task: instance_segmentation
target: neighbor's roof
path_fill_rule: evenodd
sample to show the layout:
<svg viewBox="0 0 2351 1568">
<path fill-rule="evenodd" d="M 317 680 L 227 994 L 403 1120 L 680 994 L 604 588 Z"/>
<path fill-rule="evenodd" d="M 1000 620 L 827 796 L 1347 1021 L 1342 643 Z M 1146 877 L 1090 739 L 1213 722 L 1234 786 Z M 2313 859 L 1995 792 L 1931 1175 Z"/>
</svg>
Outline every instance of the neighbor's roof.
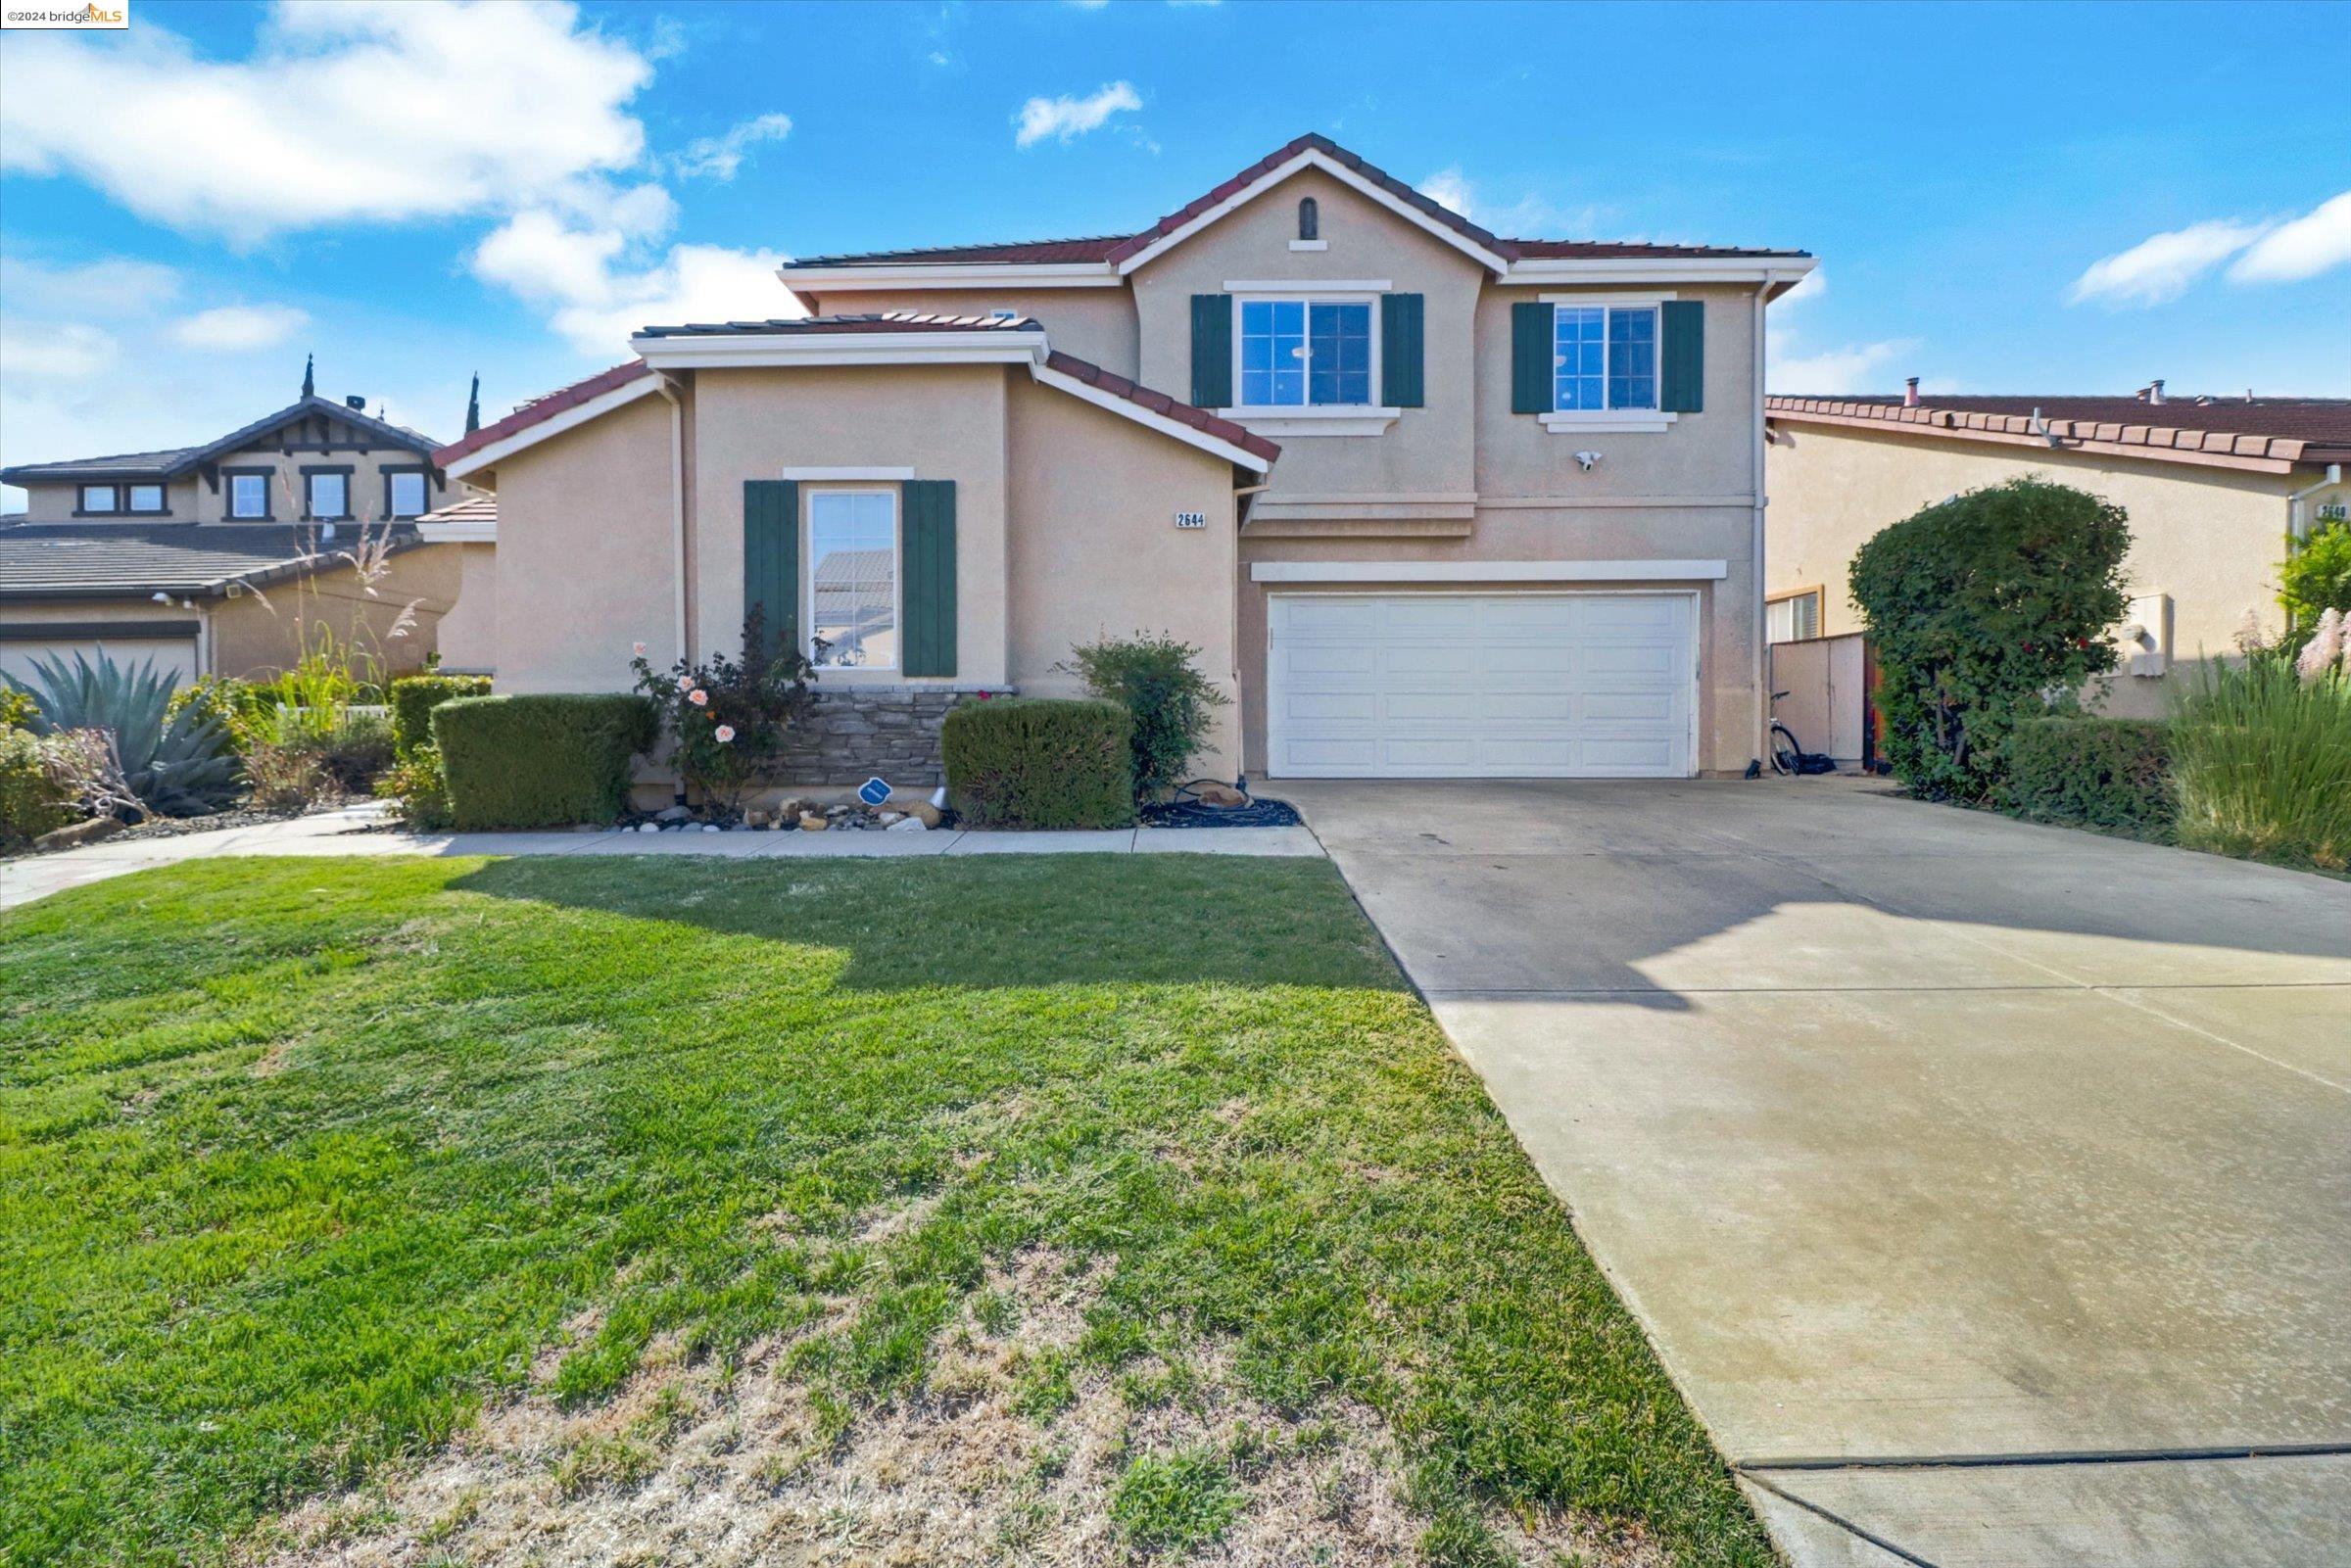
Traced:
<svg viewBox="0 0 2351 1568">
<path fill-rule="evenodd" d="M 355 533 L 323 542 L 315 525 L 210 523 L 142 524 L 97 523 L 93 524 L 30 524 L 0 529 L 0 599 L 146 596 L 160 591 L 175 595 L 218 594 L 232 582 L 257 586 L 335 563 L 352 545 Z M 411 528 L 390 530 L 390 548 L 403 549 L 421 542 Z"/>
<path fill-rule="evenodd" d="M 439 508 L 420 515 L 413 520 L 417 523 L 496 523 L 498 507 L 497 499 L 494 494 L 476 493 Z"/>
<path fill-rule="evenodd" d="M 1767 397 L 1765 409 L 1770 417 L 1851 426 L 1883 427 L 1889 434 L 1937 435 L 2043 442 L 2049 437 L 2102 449 L 2144 449 L 2143 455 L 2188 459 L 2246 458 L 2279 462 L 2327 462 L 2351 458 L 2351 399 L 2167 396 L 2160 404 L 2138 396 L 1923 394 L 1919 405 L 1906 406 L 1900 394 L 1836 398 Z"/>
<path fill-rule="evenodd" d="M 169 479 L 185 473 L 214 458 L 251 447 L 262 437 L 301 418 L 329 416 L 354 426 L 384 444 L 429 455 L 436 446 L 434 439 L 418 431 L 380 419 L 329 398 L 312 395 L 207 444 L 171 450 L 19 465 L 0 471 L 0 481 L 15 484 L 116 478 L 138 479 Z"/>
<path fill-rule="evenodd" d="M 1044 330 L 1032 319 L 893 311 L 888 312 L 643 328 L 639 336 L 657 338 L 748 335 L 803 336 L 984 330 L 1027 333 Z M 1049 350 L 1044 366 L 1110 396 L 1238 448 L 1270 462 L 1279 455 L 1279 445 L 1235 423 L 1056 350 Z M 446 466 L 588 402 L 654 374 L 643 360 L 631 360 L 531 402 L 434 454 L 437 465 Z"/>
<path fill-rule="evenodd" d="M 1321 134 L 1312 132 L 1291 141 L 1135 234 L 978 244 L 828 255 L 792 261 L 787 269 L 892 265 L 1040 264 L 1123 261 L 1189 223 L 1304 153 L 1313 150 L 1334 161 L 1389 196 L 1507 261 L 1525 259 L 1648 259 L 1703 258 L 1805 259 L 1810 253 L 1799 251 L 1677 245 L 1637 242 L 1500 237 Z"/>
</svg>

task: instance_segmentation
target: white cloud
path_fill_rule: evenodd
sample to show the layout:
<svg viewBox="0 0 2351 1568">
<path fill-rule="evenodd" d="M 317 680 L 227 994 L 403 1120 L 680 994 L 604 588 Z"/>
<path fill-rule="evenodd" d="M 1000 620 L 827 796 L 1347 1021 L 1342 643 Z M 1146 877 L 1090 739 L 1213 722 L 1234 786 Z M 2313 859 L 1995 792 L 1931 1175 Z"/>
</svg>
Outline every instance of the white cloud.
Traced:
<svg viewBox="0 0 2351 1568">
<path fill-rule="evenodd" d="M 698 138 L 669 162 L 676 172 L 683 177 L 705 177 L 723 181 L 733 180 L 754 145 L 787 137 L 793 126 L 789 115 L 771 112 L 738 123 L 721 136 Z"/>
<path fill-rule="evenodd" d="M 189 348 L 221 352 L 249 352 L 278 345 L 311 322 L 310 313 L 298 308 L 286 306 L 226 306 L 207 309 L 174 324 L 170 333 L 175 341 Z"/>
<path fill-rule="evenodd" d="M 12 379 L 57 381 L 84 381 L 109 369 L 120 356 L 116 339 L 106 331 L 79 323 L 11 323 L 0 327 L 0 363 L 5 363 Z"/>
<path fill-rule="evenodd" d="M 1806 355 L 1789 354 L 1796 344 L 1796 334 L 1785 331 L 1767 343 L 1766 384 L 1770 393 L 1793 395 L 1853 393 L 1883 390 L 1884 370 L 1920 347 L 1918 338 L 1901 338 L 1837 348 Z"/>
<path fill-rule="evenodd" d="M 2351 262 L 2351 191 L 2330 198 L 2309 214 L 2278 225 L 2252 244 L 2229 270 L 2230 280 L 2241 283 L 2298 281 Z"/>
<path fill-rule="evenodd" d="M 1050 99 L 1039 96 L 1030 98 L 1015 117 L 1017 146 L 1026 149 L 1049 137 L 1066 144 L 1078 136 L 1100 128 L 1115 113 L 1139 111 L 1143 104 L 1133 87 L 1124 79 L 1106 84 L 1083 100 L 1065 95 Z"/>
<path fill-rule="evenodd" d="M 1417 189 L 1431 200 L 1464 217 L 1471 217 L 1474 199 L 1474 188 L 1458 165 L 1438 171 L 1420 183 Z"/>
<path fill-rule="evenodd" d="M 1590 206 L 1573 211 L 1560 209 L 1533 193 L 1508 204 L 1496 204 L 1481 196 L 1479 183 L 1466 176 L 1461 166 L 1455 164 L 1430 175 L 1417 185 L 1419 193 L 1497 235 L 1508 237 L 1583 237 L 1601 229 L 1605 215 L 1601 208 Z"/>
<path fill-rule="evenodd" d="M 200 59 L 188 41 L 149 22 L 127 35 L 20 34 L 0 56 L 0 167 L 36 174 L 74 173 L 152 221 L 247 240 L 322 224 L 444 216 L 509 206 L 512 194 L 637 163 L 643 153 L 643 128 L 623 108 L 652 72 L 635 49 L 581 26 L 574 7 L 559 0 L 410 6 L 395 0 L 280 0 L 249 61 Z M 107 105 L 103 125 L 90 121 L 91 105 Z"/>
<path fill-rule="evenodd" d="M 1826 269 L 1817 266 L 1793 287 L 1770 302 L 1775 306 L 1793 306 L 1818 297 L 1827 291 Z"/>
<path fill-rule="evenodd" d="M 2180 297 L 2199 277 L 2259 238 L 2270 225 L 2230 220 L 2213 220 L 2158 235 L 2094 262 L 2076 280 L 2068 296 L 2069 304 L 2092 301 L 2116 308 L 2160 305 Z"/>
<path fill-rule="evenodd" d="M 675 245 L 663 257 L 637 266 L 629 265 L 630 240 L 616 229 L 574 226 L 549 211 L 522 213 L 486 239 L 471 260 L 474 273 L 549 309 L 550 324 L 584 354 L 614 359 L 626 356 L 630 335 L 643 325 L 799 315 L 804 311 L 773 275 L 787 258 L 765 250 L 745 252 L 705 245 Z"/>
<path fill-rule="evenodd" d="M 168 265 L 126 258 L 110 258 L 79 264 L 55 264 L 20 257 L 0 256 L 0 297 L 12 313 L 39 314 L 48 312 L 116 315 L 140 314 L 175 299 L 183 286 L 179 274 Z"/>
</svg>

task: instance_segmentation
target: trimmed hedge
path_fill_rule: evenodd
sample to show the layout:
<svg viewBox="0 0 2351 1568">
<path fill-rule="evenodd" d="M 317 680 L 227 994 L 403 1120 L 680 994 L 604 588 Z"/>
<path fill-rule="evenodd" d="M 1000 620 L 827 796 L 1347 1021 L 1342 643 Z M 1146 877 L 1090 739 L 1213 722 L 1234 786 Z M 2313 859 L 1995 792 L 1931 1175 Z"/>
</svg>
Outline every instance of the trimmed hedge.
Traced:
<svg viewBox="0 0 2351 1568">
<path fill-rule="evenodd" d="M 392 719 L 392 741 L 397 758 L 407 761 L 418 747 L 432 743 L 430 713 L 440 704 L 457 698 L 490 695 L 492 688 L 489 676 L 417 675 L 399 678 L 391 683 L 389 697 Z"/>
<path fill-rule="evenodd" d="M 431 730 L 442 756 L 452 822 L 460 830 L 499 830 L 613 823 L 628 803 L 632 757 L 652 748 L 659 733 L 653 704 L 639 695 L 615 693 L 479 696 L 449 699 L 430 711 Z"/>
<path fill-rule="evenodd" d="M 2163 721 L 2062 715 L 2027 719 L 2012 731 L 2008 744 L 2010 795 L 2018 813 L 2037 820 L 2153 837 L 2167 833 L 2176 814 L 2170 777 L 2170 729 Z"/>
<path fill-rule="evenodd" d="M 1119 828 L 1134 822 L 1131 716 L 1124 705 L 1106 700 L 1006 697 L 960 704 L 948 713 L 941 731 L 948 787 L 958 812 L 970 826 L 1047 830 Z"/>
</svg>

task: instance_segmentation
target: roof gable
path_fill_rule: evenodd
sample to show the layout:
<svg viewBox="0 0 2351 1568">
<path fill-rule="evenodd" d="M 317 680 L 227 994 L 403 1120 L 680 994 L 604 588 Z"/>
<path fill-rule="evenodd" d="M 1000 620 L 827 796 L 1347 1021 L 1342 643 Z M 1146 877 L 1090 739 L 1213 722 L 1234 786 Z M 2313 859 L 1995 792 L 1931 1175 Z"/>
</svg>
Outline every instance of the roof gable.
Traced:
<svg viewBox="0 0 2351 1568">
<path fill-rule="evenodd" d="M 432 438 L 324 397 L 309 396 L 210 443 L 178 449 L 13 466 L 0 475 L 10 484 L 60 482 L 83 479 L 176 479 L 223 455 L 265 443 L 264 439 L 299 421 L 320 418 L 337 421 L 364 439 L 365 445 L 390 447 L 429 457 L 437 445 Z"/>
</svg>

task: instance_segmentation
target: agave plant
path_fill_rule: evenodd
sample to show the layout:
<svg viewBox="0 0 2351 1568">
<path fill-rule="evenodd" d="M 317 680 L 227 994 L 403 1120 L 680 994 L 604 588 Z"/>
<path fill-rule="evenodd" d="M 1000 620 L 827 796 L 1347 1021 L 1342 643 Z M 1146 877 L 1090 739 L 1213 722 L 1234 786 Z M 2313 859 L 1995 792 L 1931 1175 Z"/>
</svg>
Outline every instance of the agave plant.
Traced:
<svg viewBox="0 0 2351 1568">
<path fill-rule="evenodd" d="M 33 659 L 31 683 L 8 682 L 35 702 L 34 728 L 38 734 L 94 729 L 111 735 L 125 784 L 150 812 L 170 816 L 194 816 L 219 809 L 233 795 L 237 764 L 220 722 L 198 703 L 185 706 L 175 715 L 168 711 L 174 683 L 149 660 L 126 670 L 100 648 L 96 663 L 76 651 L 70 666 L 63 658 Z"/>
</svg>

